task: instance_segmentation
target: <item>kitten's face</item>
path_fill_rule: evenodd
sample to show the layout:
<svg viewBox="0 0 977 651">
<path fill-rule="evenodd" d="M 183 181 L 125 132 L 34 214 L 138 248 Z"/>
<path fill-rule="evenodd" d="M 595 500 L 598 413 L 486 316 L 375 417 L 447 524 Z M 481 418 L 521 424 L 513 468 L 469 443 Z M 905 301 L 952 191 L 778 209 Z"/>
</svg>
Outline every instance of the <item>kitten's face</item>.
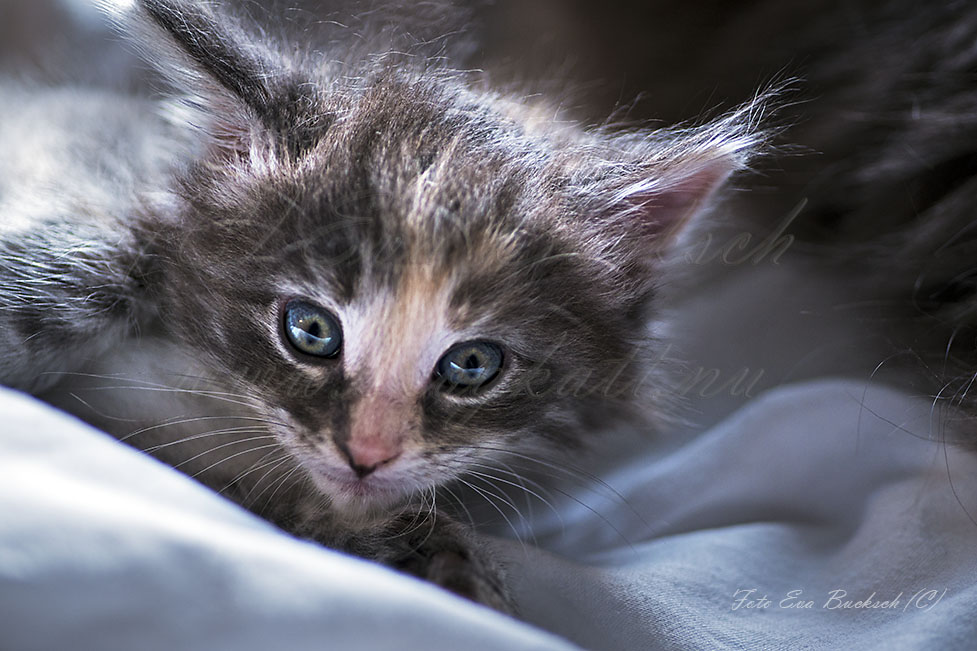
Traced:
<svg viewBox="0 0 977 651">
<path fill-rule="evenodd" d="M 624 265 L 610 264 L 591 234 L 571 222 L 573 207 L 561 192 L 558 168 L 514 125 L 481 109 L 441 99 L 423 86 L 380 84 L 340 109 L 329 131 L 316 145 L 296 158 L 237 167 L 209 164 L 195 171 L 187 183 L 184 219 L 166 234 L 161 250 L 169 257 L 167 315 L 175 330 L 250 393 L 274 425 L 274 433 L 337 507 L 355 510 L 382 506 L 443 482 L 490 459 L 514 461 L 513 453 L 537 454 L 540 447 L 571 448 L 621 401 L 607 399 L 606 386 L 630 396 L 643 321 L 637 313 L 644 296 Z"/>
<path fill-rule="evenodd" d="M 465 76 L 446 70 L 438 60 L 391 53 L 358 57 L 340 44 L 330 53 L 279 46 L 242 29 L 213 3 L 152 1 L 106 4 L 185 98 L 178 116 L 201 133 L 201 160 L 184 174 L 175 209 L 162 209 L 143 223 L 161 264 L 161 315 L 176 337 L 200 352 L 273 423 L 274 434 L 336 506 L 352 511 L 383 507 L 495 459 L 503 463 L 538 455 L 540 448 L 572 449 L 592 430 L 628 413 L 649 375 L 644 328 L 657 273 L 655 250 L 696 211 L 757 144 L 753 118 L 764 111 L 752 105 L 701 128 L 672 132 L 590 133 L 556 120 L 558 113 L 471 89 Z"/>
</svg>

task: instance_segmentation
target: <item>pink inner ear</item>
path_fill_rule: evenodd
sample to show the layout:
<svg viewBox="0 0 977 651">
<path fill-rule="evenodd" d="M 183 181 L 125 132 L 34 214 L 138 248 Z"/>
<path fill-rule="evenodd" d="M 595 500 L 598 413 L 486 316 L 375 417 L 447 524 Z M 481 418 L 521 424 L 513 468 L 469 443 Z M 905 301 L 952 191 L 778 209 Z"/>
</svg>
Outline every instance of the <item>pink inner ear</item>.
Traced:
<svg viewBox="0 0 977 651">
<path fill-rule="evenodd" d="M 734 162 L 727 159 L 720 159 L 705 162 L 691 170 L 683 169 L 676 170 L 659 177 L 645 179 L 624 188 L 615 197 L 616 213 L 627 230 L 643 238 L 652 239 L 658 243 L 668 243 L 683 230 L 693 217 L 707 206 L 715 193 L 727 180 L 735 168 Z"/>
</svg>

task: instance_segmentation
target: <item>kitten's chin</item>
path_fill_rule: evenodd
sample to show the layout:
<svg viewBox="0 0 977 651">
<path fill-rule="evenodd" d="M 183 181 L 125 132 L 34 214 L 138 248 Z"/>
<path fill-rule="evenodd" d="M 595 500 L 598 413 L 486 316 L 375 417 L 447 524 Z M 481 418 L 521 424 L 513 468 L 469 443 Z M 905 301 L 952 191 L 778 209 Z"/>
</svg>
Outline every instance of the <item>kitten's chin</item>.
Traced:
<svg viewBox="0 0 977 651">
<path fill-rule="evenodd" d="M 402 491 L 393 491 L 381 490 L 362 485 L 369 482 L 361 482 L 357 481 L 347 485 L 334 486 L 328 489 L 320 485 L 320 489 L 329 496 L 334 509 L 342 513 L 359 516 L 388 513 L 391 508 L 407 500 L 407 494 Z"/>
<path fill-rule="evenodd" d="M 328 471 L 311 469 L 309 473 L 314 484 L 321 493 L 329 498 L 334 510 L 343 514 L 359 517 L 388 513 L 390 509 L 406 501 L 414 487 L 406 484 L 401 484 L 392 478 L 369 476 L 361 479 L 350 473 L 350 477 L 343 477 Z"/>
</svg>

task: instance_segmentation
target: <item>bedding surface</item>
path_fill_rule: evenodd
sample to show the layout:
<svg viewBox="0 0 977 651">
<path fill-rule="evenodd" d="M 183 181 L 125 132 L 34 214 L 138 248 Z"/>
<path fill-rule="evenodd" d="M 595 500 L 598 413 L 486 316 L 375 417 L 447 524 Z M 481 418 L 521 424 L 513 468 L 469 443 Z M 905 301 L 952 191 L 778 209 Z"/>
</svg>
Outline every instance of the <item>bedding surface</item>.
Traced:
<svg viewBox="0 0 977 651">
<path fill-rule="evenodd" d="M 761 396 L 711 428 L 666 451 L 649 450 L 603 476 L 608 486 L 562 489 L 572 497 L 526 513 L 523 524 L 539 546 L 499 537 L 491 542 L 508 567 L 525 623 L 513 620 L 386 569 L 291 538 L 183 476 L 75 420 L 18 393 L 0 391 L 0 649 L 322 649 L 326 648 L 491 649 L 918 648 L 971 649 L 977 630 L 977 561 L 973 552 L 977 538 L 977 459 L 942 442 L 944 419 L 927 400 L 875 385 L 843 380 L 823 380 L 782 387 Z"/>
</svg>

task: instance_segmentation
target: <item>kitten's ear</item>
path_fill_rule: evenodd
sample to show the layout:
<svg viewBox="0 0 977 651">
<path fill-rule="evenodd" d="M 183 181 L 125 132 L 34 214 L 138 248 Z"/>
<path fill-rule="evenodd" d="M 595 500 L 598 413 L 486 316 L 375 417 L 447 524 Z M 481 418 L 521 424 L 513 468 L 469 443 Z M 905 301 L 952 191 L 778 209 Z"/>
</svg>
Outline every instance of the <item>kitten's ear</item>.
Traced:
<svg viewBox="0 0 977 651">
<path fill-rule="evenodd" d="M 244 158 L 255 156 L 255 145 L 294 152 L 308 146 L 315 137 L 316 120 L 295 118 L 311 114 L 315 101 L 311 87 L 293 71 L 281 55 L 268 47 L 261 39 L 249 34 L 230 16 L 219 13 L 210 3 L 185 0 L 97 0 L 149 63 L 154 65 L 177 89 L 184 106 L 190 111 L 185 120 L 209 134 L 218 152 Z M 296 130 L 295 123 L 304 124 L 302 130 Z"/>
<path fill-rule="evenodd" d="M 584 173 L 583 194 L 590 198 L 586 209 L 587 219 L 615 244 L 614 248 L 620 255 L 622 247 L 636 255 L 649 257 L 669 246 L 696 216 L 711 207 L 717 192 L 733 174 L 746 168 L 768 136 L 755 128 L 758 105 L 754 103 L 703 127 L 680 130 L 668 130 L 643 134 L 628 134 L 611 138 L 609 150 L 613 153 L 595 164 L 591 161 L 591 170 Z"/>
</svg>

